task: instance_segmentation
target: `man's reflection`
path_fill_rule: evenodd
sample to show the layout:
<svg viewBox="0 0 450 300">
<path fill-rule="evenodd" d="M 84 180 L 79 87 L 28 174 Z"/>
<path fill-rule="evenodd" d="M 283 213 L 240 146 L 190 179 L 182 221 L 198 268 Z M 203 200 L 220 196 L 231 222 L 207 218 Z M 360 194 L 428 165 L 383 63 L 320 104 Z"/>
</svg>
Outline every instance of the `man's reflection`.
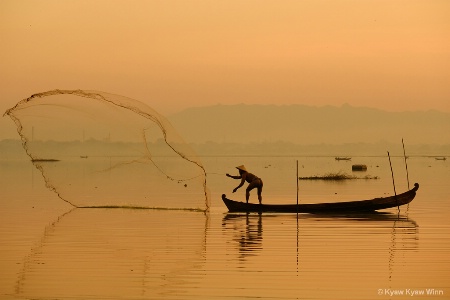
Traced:
<svg viewBox="0 0 450 300">
<path fill-rule="evenodd" d="M 260 251 L 262 248 L 262 214 L 250 214 L 248 213 L 244 215 L 234 215 L 228 214 L 224 217 L 223 222 L 223 226 L 226 231 L 229 231 L 229 229 L 233 229 L 232 233 L 233 235 L 232 240 L 236 242 L 238 246 L 237 247 L 240 255 L 239 259 L 244 259 L 249 256 L 255 255 L 254 251 Z"/>
</svg>

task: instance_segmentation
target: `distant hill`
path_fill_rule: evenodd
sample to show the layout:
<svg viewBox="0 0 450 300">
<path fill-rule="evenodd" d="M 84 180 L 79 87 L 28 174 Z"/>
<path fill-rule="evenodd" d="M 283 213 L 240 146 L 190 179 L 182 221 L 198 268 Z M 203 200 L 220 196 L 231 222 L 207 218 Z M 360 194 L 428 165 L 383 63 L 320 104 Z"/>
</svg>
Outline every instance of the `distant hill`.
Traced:
<svg viewBox="0 0 450 300">
<path fill-rule="evenodd" d="M 371 108 L 353 107 L 349 105 L 338 107 L 329 106 L 319 107 L 300 105 L 220 105 L 190 108 L 167 117 L 187 142 L 196 143 L 204 143 L 209 141 L 219 143 L 258 143 L 283 141 L 298 144 L 331 144 L 388 142 L 399 143 L 403 137 L 408 144 L 433 144 L 442 145 L 450 143 L 450 113 L 436 111 L 414 112 L 389 112 Z"/>
</svg>

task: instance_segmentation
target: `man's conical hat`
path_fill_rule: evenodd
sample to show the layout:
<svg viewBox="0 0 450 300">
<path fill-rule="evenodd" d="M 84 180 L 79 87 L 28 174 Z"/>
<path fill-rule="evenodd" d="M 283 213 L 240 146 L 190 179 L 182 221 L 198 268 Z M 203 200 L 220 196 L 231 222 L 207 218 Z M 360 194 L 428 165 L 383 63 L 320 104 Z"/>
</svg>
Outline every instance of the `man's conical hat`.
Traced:
<svg viewBox="0 0 450 300">
<path fill-rule="evenodd" d="M 239 166 L 235 167 L 239 170 L 241 170 L 247 172 L 247 171 L 244 165 Z"/>
</svg>

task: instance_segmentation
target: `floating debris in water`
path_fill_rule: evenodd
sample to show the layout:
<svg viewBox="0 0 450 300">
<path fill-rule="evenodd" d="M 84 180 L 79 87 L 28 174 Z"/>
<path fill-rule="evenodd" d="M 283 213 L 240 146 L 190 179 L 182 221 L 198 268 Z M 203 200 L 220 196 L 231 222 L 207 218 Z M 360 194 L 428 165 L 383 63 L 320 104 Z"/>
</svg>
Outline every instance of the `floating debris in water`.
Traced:
<svg viewBox="0 0 450 300">
<path fill-rule="evenodd" d="M 367 170 L 367 166 L 362 164 L 354 164 L 356 165 L 352 165 L 352 171 L 365 171 Z"/>
</svg>

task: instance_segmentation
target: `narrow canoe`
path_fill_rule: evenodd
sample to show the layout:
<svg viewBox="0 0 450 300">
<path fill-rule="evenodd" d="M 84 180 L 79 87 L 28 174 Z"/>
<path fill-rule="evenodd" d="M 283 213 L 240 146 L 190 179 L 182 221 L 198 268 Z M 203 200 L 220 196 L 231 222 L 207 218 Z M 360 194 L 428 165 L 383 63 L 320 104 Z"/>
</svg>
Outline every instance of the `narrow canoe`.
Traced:
<svg viewBox="0 0 450 300">
<path fill-rule="evenodd" d="M 339 160 L 337 161 L 343 160 L 347 160 L 345 161 L 350 160 L 351 160 L 351 157 L 335 157 L 335 160 Z"/>
<path fill-rule="evenodd" d="M 258 204 L 241 202 L 228 199 L 225 194 L 222 195 L 222 199 L 230 212 L 268 212 L 291 213 L 320 213 L 353 212 L 367 212 L 396 207 L 410 203 L 414 198 L 419 187 L 419 183 L 415 183 L 413 189 L 398 195 L 367 200 L 354 201 L 330 203 L 304 204 Z"/>
</svg>

